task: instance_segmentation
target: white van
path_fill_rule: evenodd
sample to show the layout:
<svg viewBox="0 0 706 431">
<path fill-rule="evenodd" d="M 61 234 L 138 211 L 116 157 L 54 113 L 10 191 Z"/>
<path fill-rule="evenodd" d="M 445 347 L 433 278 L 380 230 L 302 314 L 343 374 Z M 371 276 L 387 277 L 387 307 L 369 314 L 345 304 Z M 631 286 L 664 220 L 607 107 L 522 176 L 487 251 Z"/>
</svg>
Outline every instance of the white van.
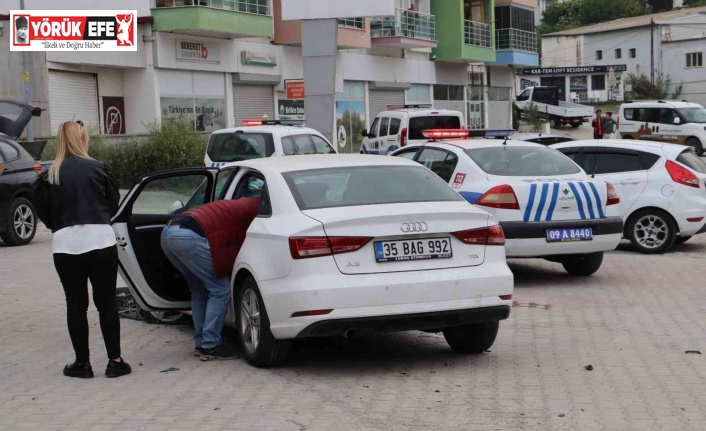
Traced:
<svg viewBox="0 0 706 431">
<path fill-rule="evenodd" d="M 637 101 L 623 103 L 620 108 L 618 124 L 620 134 L 623 139 L 647 140 L 691 146 L 699 156 L 703 155 L 706 142 L 706 109 L 701 105 L 684 101 Z"/>
<path fill-rule="evenodd" d="M 360 154 L 369 154 L 386 155 L 400 148 L 412 143 L 429 141 L 423 135 L 423 130 L 436 129 L 460 129 L 465 128 L 464 116 L 460 111 L 452 110 L 434 109 L 430 105 L 389 105 L 387 110 L 377 115 L 372 123 L 370 130 L 363 130 L 362 134 L 364 138 Z"/>
</svg>

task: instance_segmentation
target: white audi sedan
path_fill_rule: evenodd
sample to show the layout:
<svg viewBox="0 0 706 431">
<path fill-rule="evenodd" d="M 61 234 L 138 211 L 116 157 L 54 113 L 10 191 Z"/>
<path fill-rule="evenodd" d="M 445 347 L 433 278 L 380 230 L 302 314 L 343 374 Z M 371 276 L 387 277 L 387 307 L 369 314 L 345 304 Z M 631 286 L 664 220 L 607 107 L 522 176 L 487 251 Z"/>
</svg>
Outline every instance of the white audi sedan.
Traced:
<svg viewBox="0 0 706 431">
<path fill-rule="evenodd" d="M 482 353 L 494 343 L 500 321 L 509 317 L 514 278 L 506 263 L 503 232 L 496 219 L 484 211 L 469 204 L 433 172 L 411 161 L 389 157 L 378 158 L 362 155 L 305 155 L 297 157 L 267 158 L 240 162 L 223 168 L 197 168 L 166 171 L 147 175 L 128 193 L 112 223 L 119 242 L 120 270 L 139 306 L 152 311 L 190 310 L 188 287 L 160 249 L 160 233 L 173 214 L 218 199 L 260 198 L 260 214 L 250 225 L 232 272 L 232 302 L 225 323 L 237 329 L 243 353 L 249 363 L 260 368 L 285 363 L 292 340 L 305 337 L 354 336 L 368 332 L 415 330 L 442 332 L 452 349 L 461 353 Z"/>
</svg>

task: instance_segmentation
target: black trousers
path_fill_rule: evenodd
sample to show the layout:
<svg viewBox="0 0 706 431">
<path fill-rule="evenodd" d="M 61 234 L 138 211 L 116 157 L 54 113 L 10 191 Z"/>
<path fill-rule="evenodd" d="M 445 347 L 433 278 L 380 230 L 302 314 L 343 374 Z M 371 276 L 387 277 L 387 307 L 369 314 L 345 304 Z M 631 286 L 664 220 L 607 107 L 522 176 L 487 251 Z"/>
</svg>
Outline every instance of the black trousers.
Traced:
<svg viewBox="0 0 706 431">
<path fill-rule="evenodd" d="M 89 279 L 92 286 L 94 303 L 99 313 L 101 328 L 109 360 L 121 357 L 120 340 L 120 324 L 116 300 L 116 290 L 118 261 L 117 246 L 107 248 L 76 255 L 57 253 L 53 255 L 55 267 L 60 278 L 65 292 L 67 308 L 67 321 L 70 336 L 76 356 L 76 360 L 83 363 L 88 362 L 90 358 L 89 345 L 89 327 L 87 319 L 87 311 L 89 303 L 87 283 Z"/>
</svg>

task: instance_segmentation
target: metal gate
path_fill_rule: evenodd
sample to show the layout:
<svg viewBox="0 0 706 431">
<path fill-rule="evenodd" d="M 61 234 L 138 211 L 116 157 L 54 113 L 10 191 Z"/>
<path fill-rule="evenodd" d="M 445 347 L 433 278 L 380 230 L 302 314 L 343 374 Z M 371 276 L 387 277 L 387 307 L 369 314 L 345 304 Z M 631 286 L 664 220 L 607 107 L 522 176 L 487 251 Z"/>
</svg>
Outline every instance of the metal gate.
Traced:
<svg viewBox="0 0 706 431">
<path fill-rule="evenodd" d="M 371 123 L 375 116 L 381 112 L 388 110 L 387 106 L 395 104 L 401 105 L 405 105 L 405 95 L 404 91 L 369 90 L 369 97 L 370 123 Z"/>
<path fill-rule="evenodd" d="M 275 117 L 273 86 L 253 85 L 233 85 L 234 108 L 235 126 L 238 127 L 242 126 L 244 120 L 251 119 L 262 119 L 265 114 L 272 121 Z"/>
<path fill-rule="evenodd" d="M 60 124 L 66 121 L 72 121 L 81 120 L 87 128 L 100 130 L 98 95 L 96 75 L 92 74 L 49 70 L 49 112 L 52 135 L 55 135 Z"/>
</svg>

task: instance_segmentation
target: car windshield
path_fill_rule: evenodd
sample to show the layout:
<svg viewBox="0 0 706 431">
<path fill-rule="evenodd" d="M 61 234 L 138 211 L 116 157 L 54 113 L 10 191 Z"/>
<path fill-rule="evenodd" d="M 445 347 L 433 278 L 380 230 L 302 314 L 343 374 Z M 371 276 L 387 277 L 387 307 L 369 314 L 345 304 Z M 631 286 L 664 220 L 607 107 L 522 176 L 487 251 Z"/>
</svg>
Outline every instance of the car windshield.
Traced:
<svg viewBox="0 0 706 431">
<path fill-rule="evenodd" d="M 689 108 L 681 108 L 677 110 L 687 121 L 695 123 L 706 123 L 706 108 L 700 107 L 693 107 Z"/>
<path fill-rule="evenodd" d="M 413 117 L 409 119 L 409 140 L 422 139 L 426 139 L 423 135 L 423 131 L 433 129 L 461 129 L 461 122 L 458 116 L 436 116 Z"/>
<path fill-rule="evenodd" d="M 342 167 L 290 172 L 283 175 L 298 205 L 301 210 L 367 205 L 403 203 L 430 202 L 463 201 L 461 197 L 433 172 L 420 166 L 370 166 L 368 167 Z"/>
<path fill-rule="evenodd" d="M 545 176 L 577 174 L 581 172 L 580 168 L 565 155 L 553 149 L 542 147 L 507 146 L 503 145 L 496 147 L 469 149 L 465 151 L 482 170 L 491 175 L 506 176 Z"/>
<path fill-rule="evenodd" d="M 210 159 L 214 162 L 233 162 L 245 160 L 269 157 L 274 153 L 274 147 L 272 134 L 268 133 L 225 133 L 212 135 L 209 143 L 207 152 Z"/>
</svg>

